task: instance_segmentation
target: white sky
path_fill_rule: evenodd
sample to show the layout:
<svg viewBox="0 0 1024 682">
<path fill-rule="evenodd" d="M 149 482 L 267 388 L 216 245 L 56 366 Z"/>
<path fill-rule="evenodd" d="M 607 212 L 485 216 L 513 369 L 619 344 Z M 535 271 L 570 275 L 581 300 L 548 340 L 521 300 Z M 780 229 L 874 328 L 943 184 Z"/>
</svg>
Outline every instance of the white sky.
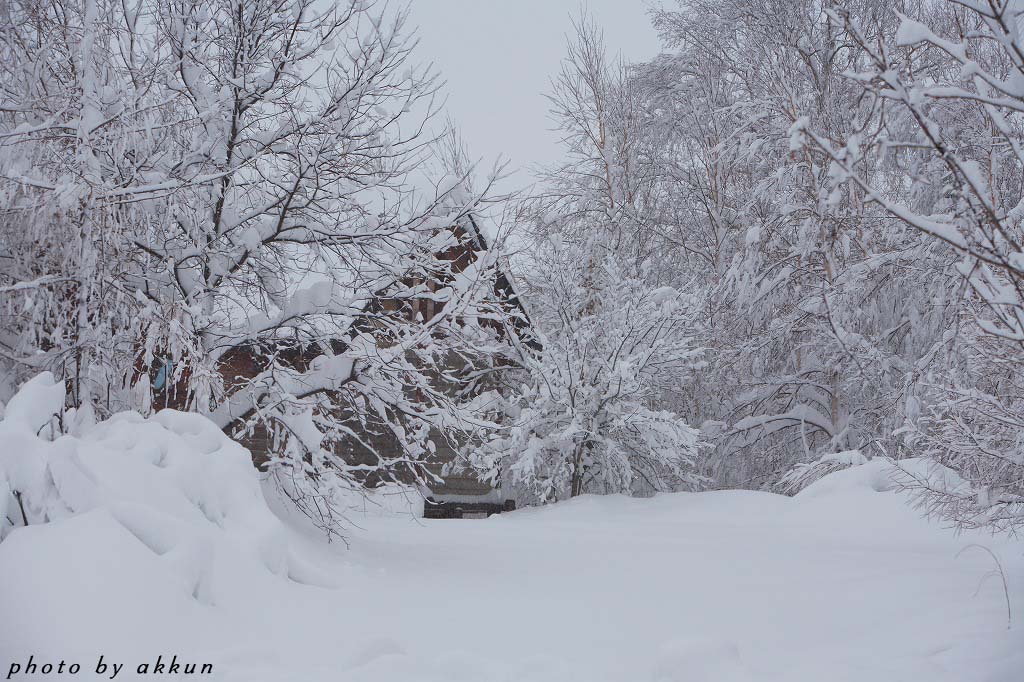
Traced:
<svg viewBox="0 0 1024 682">
<path fill-rule="evenodd" d="M 547 101 L 544 97 L 565 53 L 566 34 L 571 31 L 571 18 L 582 6 L 603 29 L 609 52 L 631 61 L 652 58 L 658 51 L 657 35 L 649 25 L 646 0 L 458 0 L 411 0 L 411 23 L 419 28 L 419 59 L 434 63 L 447 83 L 447 111 L 462 133 L 472 153 L 486 171 L 500 154 L 509 160 L 511 168 L 526 168 L 555 161 L 558 155 L 558 137 L 551 129 Z M 515 181 L 528 181 L 522 174 Z"/>
</svg>

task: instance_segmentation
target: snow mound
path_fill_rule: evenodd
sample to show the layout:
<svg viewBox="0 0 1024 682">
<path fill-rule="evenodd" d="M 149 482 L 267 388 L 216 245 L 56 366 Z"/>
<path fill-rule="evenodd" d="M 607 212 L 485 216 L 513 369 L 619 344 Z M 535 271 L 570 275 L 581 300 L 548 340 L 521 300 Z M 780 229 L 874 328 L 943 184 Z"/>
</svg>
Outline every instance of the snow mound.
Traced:
<svg viewBox="0 0 1024 682">
<path fill-rule="evenodd" d="M 814 462 L 798 464 L 783 476 L 778 483 L 779 492 L 791 495 L 798 493 L 824 477 L 847 468 L 863 465 L 869 461 L 859 450 L 850 450 L 827 454 Z"/>
<path fill-rule="evenodd" d="M 866 463 L 869 460 L 858 450 L 849 450 L 836 453 L 827 454 L 819 460 L 824 463 L 834 463 L 845 466 L 858 466 Z"/>
<path fill-rule="evenodd" d="M 840 469 L 831 468 L 797 492 L 795 498 L 806 499 L 857 490 L 869 490 L 875 492 L 887 492 L 895 489 L 896 483 L 895 477 L 898 471 L 889 460 L 879 458 L 852 465 L 845 465 Z"/>
<path fill-rule="evenodd" d="M 829 471 L 797 493 L 796 498 L 806 499 L 866 490 L 877 492 L 886 492 L 926 485 L 935 489 L 955 490 L 964 486 L 965 482 L 952 470 L 926 458 L 911 458 L 896 462 L 886 458 L 880 457 L 870 460 L 843 462 L 843 468 Z"/>
<path fill-rule="evenodd" d="M 24 387 L 10 399 L 5 409 L 4 420 L 8 427 L 26 433 L 37 434 L 55 416 L 63 411 L 65 396 L 63 385 L 55 381 L 51 373 L 44 372 L 25 383 Z"/>
<path fill-rule="evenodd" d="M 193 598 L 204 604 L 216 603 L 220 567 L 227 563 L 249 563 L 271 573 L 305 583 L 328 584 L 289 550 L 284 526 L 267 505 L 250 454 L 202 416 L 166 409 L 147 419 L 136 413 L 122 413 L 98 424 L 78 424 L 77 435 L 58 433 L 52 422 L 76 417 L 73 411 L 63 412 L 64 386 L 46 372 L 25 384 L 9 403 L 0 424 L 0 485 L 1 537 L 5 544 L 41 542 L 46 535 L 60 536 L 64 531 L 35 532 L 40 524 L 59 524 L 84 514 L 92 519 L 75 521 L 81 533 L 88 527 L 109 551 L 135 557 L 140 546 L 171 570 Z M 18 538 L 25 531 L 36 534 L 36 540 Z M 125 532 L 117 533 L 111 527 L 114 523 Z"/>
</svg>

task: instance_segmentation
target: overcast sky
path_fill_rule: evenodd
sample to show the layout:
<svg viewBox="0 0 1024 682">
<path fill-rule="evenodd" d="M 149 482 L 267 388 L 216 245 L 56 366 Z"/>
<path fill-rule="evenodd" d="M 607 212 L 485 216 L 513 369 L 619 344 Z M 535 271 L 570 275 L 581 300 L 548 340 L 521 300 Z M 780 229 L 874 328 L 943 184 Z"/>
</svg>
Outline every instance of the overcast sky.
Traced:
<svg viewBox="0 0 1024 682">
<path fill-rule="evenodd" d="M 571 17 L 582 5 L 604 31 L 609 51 L 632 61 L 650 58 L 658 52 L 658 41 L 646 15 L 648 0 L 511 0 L 412 0 L 412 23 L 420 28 L 419 58 L 434 63 L 447 82 L 448 112 L 460 129 L 473 155 L 482 158 L 487 168 L 501 154 L 516 168 L 551 162 L 558 158 L 557 135 L 551 131 L 547 100 L 543 96 L 565 53 L 566 34 L 571 30 Z"/>
</svg>

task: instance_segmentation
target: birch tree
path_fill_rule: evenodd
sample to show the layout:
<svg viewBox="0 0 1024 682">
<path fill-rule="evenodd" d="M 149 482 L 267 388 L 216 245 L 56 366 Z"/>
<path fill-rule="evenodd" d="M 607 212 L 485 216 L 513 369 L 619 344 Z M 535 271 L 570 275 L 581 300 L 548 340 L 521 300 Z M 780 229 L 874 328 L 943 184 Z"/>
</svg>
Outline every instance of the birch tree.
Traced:
<svg viewBox="0 0 1024 682">
<path fill-rule="evenodd" d="M 1021 116 L 1024 106 L 1019 84 L 1023 67 L 1019 9 L 1013 2 L 950 3 L 928 13 L 923 7 L 900 17 L 896 32 L 879 35 L 875 26 L 835 4 L 828 12 L 865 56 L 863 67 L 849 74 L 873 109 L 872 127 L 836 139 L 808 122 L 799 131 L 805 146 L 822 151 L 830 160 L 833 191 L 858 191 L 888 216 L 958 255 L 956 269 L 969 293 L 964 305 L 964 317 L 975 324 L 960 325 L 945 340 L 941 375 L 936 371 L 913 397 L 906 432 L 911 444 L 962 474 L 974 486 L 968 490 L 935 489 L 923 482 L 933 508 L 967 525 L 1018 526 L 1024 516 L 1024 457 L 1019 378 L 1024 348 L 1024 239 L 1019 212 L 1022 200 Z M 898 179 L 902 191 L 891 192 L 892 176 Z M 882 166 L 887 174 L 871 172 Z"/>
</svg>

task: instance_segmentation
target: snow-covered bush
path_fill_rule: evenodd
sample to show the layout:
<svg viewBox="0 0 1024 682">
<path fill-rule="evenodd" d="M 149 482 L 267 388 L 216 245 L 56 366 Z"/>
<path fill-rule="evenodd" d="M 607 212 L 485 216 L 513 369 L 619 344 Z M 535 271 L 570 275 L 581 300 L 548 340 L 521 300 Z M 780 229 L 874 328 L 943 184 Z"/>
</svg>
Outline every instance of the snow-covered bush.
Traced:
<svg viewBox="0 0 1024 682">
<path fill-rule="evenodd" d="M 529 278 L 531 311 L 540 348 L 523 347 L 524 381 L 509 398 L 506 432 L 470 454 L 469 464 L 486 480 L 514 491 L 523 502 L 549 502 L 588 493 L 645 493 L 696 487 L 702 480 L 695 470 L 700 450 L 698 432 L 677 415 L 657 406 L 676 384 L 688 381 L 700 366 L 701 351 L 691 337 L 694 313 L 692 299 L 668 287 L 654 289 L 625 275 L 612 257 L 595 263 L 579 250 L 552 238 L 537 255 L 537 271 Z"/>
</svg>

